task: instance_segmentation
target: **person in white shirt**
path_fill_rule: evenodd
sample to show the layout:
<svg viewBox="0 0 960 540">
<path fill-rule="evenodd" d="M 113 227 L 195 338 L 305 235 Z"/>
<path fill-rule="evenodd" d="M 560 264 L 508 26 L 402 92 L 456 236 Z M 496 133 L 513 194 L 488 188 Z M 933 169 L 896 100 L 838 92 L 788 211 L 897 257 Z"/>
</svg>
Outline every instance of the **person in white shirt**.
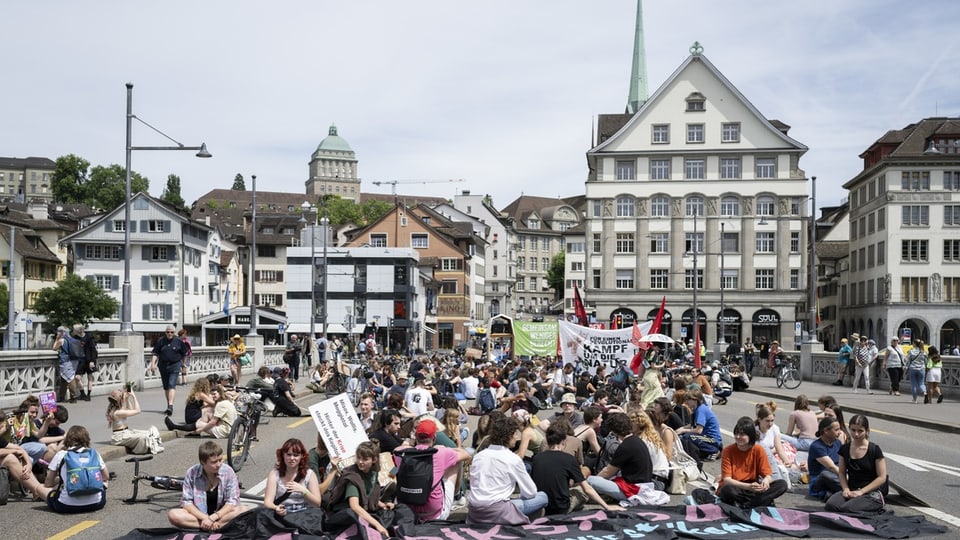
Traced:
<svg viewBox="0 0 960 540">
<path fill-rule="evenodd" d="M 477 376 L 479 372 L 477 368 L 469 368 L 468 376 L 462 379 L 463 390 L 464 396 L 468 399 L 476 399 L 479 389 L 479 380 Z"/>
<path fill-rule="evenodd" d="M 414 377 L 413 387 L 407 390 L 404 396 L 404 406 L 412 413 L 415 418 L 434 410 L 432 394 L 425 386 L 425 378 L 422 373 L 417 373 Z"/>
<path fill-rule="evenodd" d="M 564 393 L 576 393 L 575 379 L 573 371 L 574 367 L 572 363 L 566 363 L 561 371 L 559 368 L 554 374 L 554 385 L 552 389 L 552 397 L 554 403 L 559 402 Z"/>
<path fill-rule="evenodd" d="M 887 371 L 890 382 L 890 387 L 887 393 L 900 396 L 899 386 L 903 376 L 905 365 L 905 356 L 899 346 L 899 341 L 897 337 L 892 337 L 889 345 L 884 351 L 884 356 L 883 363 L 881 367 Z"/>
</svg>

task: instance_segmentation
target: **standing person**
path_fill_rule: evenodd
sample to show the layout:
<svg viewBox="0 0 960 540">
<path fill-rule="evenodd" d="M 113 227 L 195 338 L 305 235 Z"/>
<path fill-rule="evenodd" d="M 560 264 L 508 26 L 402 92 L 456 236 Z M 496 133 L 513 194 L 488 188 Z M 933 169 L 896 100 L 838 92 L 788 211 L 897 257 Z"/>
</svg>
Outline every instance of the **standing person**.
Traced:
<svg viewBox="0 0 960 540">
<path fill-rule="evenodd" d="M 890 386 L 888 393 L 896 396 L 900 396 L 899 386 L 902 378 L 905 365 L 905 360 L 904 355 L 899 346 L 899 339 L 896 337 L 891 337 L 890 344 L 885 350 L 882 368 L 887 371 L 890 382 Z"/>
<path fill-rule="evenodd" d="M 318 353 L 319 362 L 323 363 L 327 361 L 332 355 L 328 355 L 328 350 L 332 347 L 329 341 L 325 335 L 320 335 L 320 337 L 315 341 Z"/>
<path fill-rule="evenodd" d="M 233 380 L 236 385 L 241 385 L 242 363 L 240 357 L 246 353 L 246 347 L 242 338 L 238 333 L 232 337 L 228 347 L 228 353 L 230 356 L 230 373 Z"/>
<path fill-rule="evenodd" d="M 761 336 L 760 340 L 757 344 L 757 357 L 760 361 L 762 367 L 762 363 L 768 359 L 769 345 L 765 336 Z"/>
<path fill-rule="evenodd" d="M 296 382 L 299 378 L 299 369 L 301 361 L 301 357 L 303 346 L 300 342 L 298 336 L 295 334 L 290 334 L 288 342 L 283 357 L 284 361 L 289 368 L 292 379 Z"/>
<path fill-rule="evenodd" d="M 912 348 L 907 354 L 906 360 L 907 366 L 907 375 L 910 382 L 913 403 L 917 403 L 920 396 L 925 396 L 927 391 L 925 384 L 925 371 L 928 358 L 924 348 L 924 342 L 920 339 L 915 339 Z"/>
<path fill-rule="evenodd" d="M 180 385 L 186 385 L 186 379 L 192 356 L 192 345 L 188 337 L 185 329 L 181 328 L 177 333 L 177 335 L 184 344 L 186 351 L 180 372 L 181 375 L 180 380 Z"/>
<path fill-rule="evenodd" d="M 744 508 L 752 508 L 770 506 L 774 505 L 774 500 L 787 491 L 788 485 L 784 479 L 773 480 L 771 467 L 763 448 L 756 444 L 757 432 L 754 421 L 748 417 L 741 417 L 733 429 L 735 443 L 724 447 L 722 452 L 720 481 L 716 494 L 722 502 Z"/>
<path fill-rule="evenodd" d="M 222 448 L 215 441 L 205 441 L 199 446 L 198 453 L 199 462 L 188 469 L 184 477 L 180 507 L 168 511 L 168 519 L 172 525 L 181 529 L 200 529 L 206 531 L 217 531 L 247 509 L 239 504 L 239 482 L 235 473 L 231 467 L 224 463 Z"/>
<path fill-rule="evenodd" d="M 68 429 L 63 441 L 63 449 L 58 451 L 50 462 L 46 479 L 44 486 L 37 488 L 37 494 L 45 500 L 48 507 L 53 511 L 60 514 L 89 512 L 102 509 L 106 503 L 106 492 L 108 485 L 109 473 L 105 461 L 91 445 L 89 433 L 85 427 L 76 425 Z M 79 495 L 70 495 L 66 488 L 68 484 L 70 471 L 61 466 L 68 452 L 86 452 L 89 448 L 90 454 L 90 459 L 96 458 L 99 463 L 98 473 L 103 485 L 103 489 L 95 493 Z"/>
<path fill-rule="evenodd" d="M 872 366 L 878 355 L 878 351 L 875 340 L 866 338 L 865 336 L 861 336 L 861 341 L 866 340 L 858 350 L 856 360 L 856 367 L 853 384 L 853 389 L 854 393 L 858 393 L 858 385 L 862 375 L 863 376 L 864 386 L 868 394 L 874 394 L 870 387 Z"/>
<path fill-rule="evenodd" d="M 817 433 L 818 439 L 811 444 L 808 453 L 807 463 L 810 476 L 810 494 L 826 499 L 841 490 L 839 478 L 839 452 L 841 445 L 839 438 L 841 431 L 840 423 L 835 418 L 825 417 L 820 421 Z"/>
<path fill-rule="evenodd" d="M 296 513 L 307 509 L 309 505 L 320 508 L 321 502 L 318 477 L 309 467 L 309 458 L 306 448 L 299 439 L 290 438 L 276 452 L 276 462 L 274 467 L 268 474 L 264 496 L 264 508 L 271 510 L 279 517 L 283 517 L 290 513 Z"/>
<path fill-rule="evenodd" d="M 181 366 L 187 351 L 185 344 L 176 335 L 176 328 L 172 325 L 167 325 L 165 335 L 157 340 L 154 345 L 149 369 L 156 374 L 159 360 L 159 371 L 167 403 L 165 415 L 170 416 L 173 412 L 174 402 L 177 380 L 181 370 Z"/>
<path fill-rule="evenodd" d="M 76 374 L 79 364 L 78 360 L 71 357 L 69 349 L 69 329 L 61 325 L 57 330 L 57 337 L 53 345 L 52 349 L 58 353 L 59 374 L 60 378 L 58 380 L 59 385 L 57 400 L 61 402 L 66 401 L 68 390 L 69 392 L 69 403 L 76 403 L 78 392 L 79 380 Z"/>
<path fill-rule="evenodd" d="M 935 393 L 937 396 L 937 404 L 942 403 L 943 399 L 943 395 L 940 386 L 942 375 L 942 359 L 940 354 L 936 347 L 930 346 L 928 350 L 928 359 L 926 365 L 926 376 L 927 390 L 924 395 L 924 404 L 930 404 Z"/>
<path fill-rule="evenodd" d="M 86 393 L 82 387 L 82 382 L 80 382 L 80 399 L 90 401 L 95 372 L 99 369 L 97 364 L 98 352 L 92 336 L 86 333 L 83 324 L 74 324 L 71 345 L 69 350 L 71 358 L 79 363 L 76 372 L 79 381 L 82 381 L 82 376 L 86 374 Z"/>
<path fill-rule="evenodd" d="M 861 347 L 866 345 L 866 336 L 861 337 L 857 332 L 851 335 L 850 345 L 851 347 L 850 360 L 847 365 L 847 374 L 852 377 L 855 373 L 856 364 L 856 360 L 861 353 L 860 351 Z"/>
<path fill-rule="evenodd" d="M 838 363 L 837 374 L 837 380 L 832 384 L 835 386 L 844 386 L 845 384 L 844 380 L 848 369 L 848 365 L 851 359 L 852 351 L 853 350 L 849 343 L 847 338 L 842 338 L 840 344 L 841 345 L 837 356 Z"/>
<path fill-rule="evenodd" d="M 312 365 L 312 363 L 314 352 L 317 346 L 317 342 L 312 335 L 309 335 L 302 340 L 302 361 L 306 366 L 306 372 L 309 372 L 309 369 Z"/>
<path fill-rule="evenodd" d="M 568 426 L 561 426 L 555 423 L 547 429 L 546 440 L 549 448 L 533 457 L 531 477 L 538 490 L 546 494 L 548 502 L 545 508 L 545 515 L 566 514 L 573 511 L 579 510 L 578 506 L 582 505 L 582 501 L 571 504 L 570 485 L 577 486 L 592 501 L 600 505 L 606 511 L 620 511 L 620 506 L 608 505 L 588 483 L 575 457 L 564 451 L 567 435 L 566 430 Z"/>
<path fill-rule="evenodd" d="M 884 511 L 884 500 L 888 493 L 888 478 L 884 455 L 879 446 L 869 440 L 869 423 L 866 417 L 861 415 L 853 415 L 848 426 L 852 440 L 839 449 L 839 480 L 841 491 L 834 494 L 827 500 L 825 509 L 830 512 L 861 514 L 880 513 Z"/>
<path fill-rule="evenodd" d="M 155 426 L 151 426 L 149 430 L 129 429 L 127 418 L 141 414 L 141 409 L 136 394 L 131 389 L 126 391 L 120 389 L 112 391 L 108 398 L 108 407 L 106 413 L 107 422 L 112 431 L 111 441 L 113 446 L 123 446 L 130 454 L 156 454 L 164 451 L 159 433 Z"/>
<path fill-rule="evenodd" d="M 750 337 L 746 337 L 743 346 L 743 350 L 745 370 L 746 374 L 751 378 L 755 360 L 755 347 Z"/>
</svg>

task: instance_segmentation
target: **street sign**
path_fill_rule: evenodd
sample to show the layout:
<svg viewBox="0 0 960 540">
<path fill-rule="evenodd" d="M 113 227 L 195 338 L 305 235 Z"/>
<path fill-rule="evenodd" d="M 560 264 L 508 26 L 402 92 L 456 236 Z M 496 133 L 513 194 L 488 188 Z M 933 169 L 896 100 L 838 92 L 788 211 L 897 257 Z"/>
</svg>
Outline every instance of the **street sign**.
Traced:
<svg viewBox="0 0 960 540">
<path fill-rule="evenodd" d="M 285 326 L 283 323 L 279 323 L 278 326 L 278 330 L 280 333 L 284 332 Z"/>
<path fill-rule="evenodd" d="M 802 335 L 802 322 L 798 321 L 795 324 L 795 336 L 799 336 L 798 337 Z"/>
<path fill-rule="evenodd" d="M 900 329 L 900 343 L 908 343 L 912 341 L 912 329 L 908 327 Z"/>
<path fill-rule="evenodd" d="M 687 331 L 686 327 L 681 326 L 680 331 L 681 338 L 686 338 L 687 336 Z"/>
</svg>

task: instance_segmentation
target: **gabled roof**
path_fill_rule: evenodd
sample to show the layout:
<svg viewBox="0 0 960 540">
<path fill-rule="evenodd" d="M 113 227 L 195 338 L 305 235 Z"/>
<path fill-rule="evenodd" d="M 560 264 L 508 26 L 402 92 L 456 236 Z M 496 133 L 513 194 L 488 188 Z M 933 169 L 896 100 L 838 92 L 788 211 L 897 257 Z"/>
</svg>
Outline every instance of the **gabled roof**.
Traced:
<svg viewBox="0 0 960 540">
<path fill-rule="evenodd" d="M 400 211 L 405 210 L 405 214 L 408 219 L 413 219 L 427 230 L 436 238 L 463 255 L 468 257 L 469 255 L 457 245 L 452 236 L 443 230 L 434 226 L 434 219 L 438 220 L 443 227 L 450 223 L 446 218 L 436 212 L 432 212 L 431 219 L 431 223 L 426 223 L 415 213 L 411 212 L 406 208 L 398 204 L 378 219 L 366 226 L 350 232 L 349 238 L 343 245 L 347 247 L 368 232 L 376 231 L 380 230 L 380 226 L 388 217 L 392 217 Z"/>
<path fill-rule="evenodd" d="M 864 160 L 864 168 L 858 175 L 844 184 L 844 188 L 849 189 L 859 182 L 868 172 L 888 161 L 920 160 L 943 164 L 944 161 L 949 161 L 954 167 L 960 160 L 960 154 L 954 153 L 958 150 L 953 148 L 953 153 L 948 152 L 926 153 L 929 143 L 938 141 L 943 138 L 955 140 L 960 139 L 960 118 L 932 117 L 908 125 L 901 129 L 887 131 L 858 156 Z"/>
<path fill-rule="evenodd" d="M 10 157 L 0 157 L 0 168 L 5 169 L 48 169 L 53 170 L 56 166 L 55 162 L 48 158 L 42 157 L 12 158 Z"/>
<path fill-rule="evenodd" d="M 56 263 L 61 263 L 60 259 L 48 247 L 39 236 L 29 231 L 21 231 L 15 235 L 14 247 L 15 251 L 25 259 L 40 260 Z M 10 236 L 9 229 L 5 228 L 0 228 L 0 236 L 9 246 L 10 240 Z"/>
<path fill-rule="evenodd" d="M 556 211 L 563 206 L 569 206 L 577 217 L 577 222 L 581 221 L 577 209 L 567 203 L 564 199 L 521 195 L 500 212 L 514 219 L 514 227 L 519 231 L 537 231 L 546 233 L 557 232 L 550 228 L 532 229 L 527 228 L 527 219 L 535 214 L 545 222 L 552 222 Z"/>
<path fill-rule="evenodd" d="M 765 117 L 761 113 L 703 54 L 691 54 L 667 79 L 641 107 L 636 113 L 611 136 L 599 142 L 589 153 L 596 153 L 603 152 L 611 143 L 637 123 L 652 109 L 672 85 L 675 80 L 679 79 L 688 68 L 695 63 L 701 64 L 763 124 L 786 144 L 800 151 L 806 151 L 807 147 L 787 135 L 782 128 L 787 126 L 780 121 L 775 125 Z M 623 114 L 618 118 L 614 115 L 609 115 L 609 125 L 604 127 L 608 130 L 622 118 Z"/>
<path fill-rule="evenodd" d="M 408 207 L 412 207 L 420 204 L 424 204 L 431 206 L 448 202 L 448 198 L 422 195 L 398 194 L 397 195 L 380 193 L 360 193 L 359 200 L 361 203 L 370 200 L 375 200 L 392 204 L 398 202 Z"/>
<path fill-rule="evenodd" d="M 144 192 L 139 192 L 131 196 L 130 202 L 131 206 L 138 198 L 144 198 L 171 218 L 176 220 L 181 223 L 186 223 L 213 232 L 213 228 L 200 221 L 192 219 L 183 212 L 177 207 L 152 196 L 148 193 Z M 101 214 L 86 227 L 75 232 L 61 239 L 63 243 L 71 241 L 76 237 L 84 234 L 88 231 L 110 219 L 122 218 L 125 209 L 125 205 L 121 205 L 116 208 Z"/>
</svg>

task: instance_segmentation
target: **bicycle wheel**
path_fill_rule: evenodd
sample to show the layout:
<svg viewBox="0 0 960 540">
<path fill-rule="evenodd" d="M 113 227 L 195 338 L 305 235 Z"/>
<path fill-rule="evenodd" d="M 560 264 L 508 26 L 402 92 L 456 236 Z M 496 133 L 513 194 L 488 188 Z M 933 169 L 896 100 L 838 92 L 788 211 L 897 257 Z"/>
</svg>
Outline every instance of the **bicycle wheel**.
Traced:
<svg viewBox="0 0 960 540">
<path fill-rule="evenodd" d="M 785 388 L 792 389 L 796 389 L 802 382 L 798 371 L 794 368 L 789 368 L 782 372 L 780 381 Z"/>
<path fill-rule="evenodd" d="M 247 427 L 247 419 L 244 417 L 238 417 L 232 427 L 227 440 L 227 462 L 236 473 L 240 471 L 249 453 L 249 433 Z"/>
</svg>

